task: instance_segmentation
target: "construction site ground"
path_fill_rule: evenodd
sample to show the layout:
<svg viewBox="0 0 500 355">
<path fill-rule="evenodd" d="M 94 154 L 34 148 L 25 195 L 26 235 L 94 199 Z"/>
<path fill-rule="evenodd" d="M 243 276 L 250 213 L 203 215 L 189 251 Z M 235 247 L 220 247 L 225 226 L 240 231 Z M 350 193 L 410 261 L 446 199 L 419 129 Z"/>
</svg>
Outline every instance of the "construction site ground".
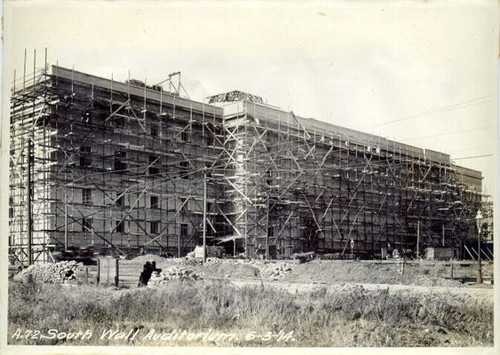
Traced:
<svg viewBox="0 0 500 355">
<path fill-rule="evenodd" d="M 124 345 L 124 339 L 92 338 L 92 342 L 82 339 L 71 340 L 15 338 L 15 331 L 27 332 L 27 320 L 36 317 L 36 327 L 42 330 L 56 328 L 63 333 L 90 327 L 95 335 L 110 329 L 143 329 L 135 345 L 208 345 L 202 342 L 183 342 L 179 340 L 152 340 L 144 336 L 152 331 L 168 333 L 175 329 L 205 330 L 210 329 L 237 334 L 236 340 L 225 340 L 211 345 L 220 346 L 491 346 L 493 339 L 493 290 L 492 279 L 493 263 L 483 263 L 484 283 L 479 285 L 473 279 L 477 274 L 477 263 L 454 261 L 452 280 L 450 261 L 403 261 L 313 260 L 303 263 L 287 260 L 276 261 L 208 258 L 205 264 L 197 258 L 164 258 L 154 255 L 143 255 L 136 258 L 134 265 L 141 267 L 148 262 L 155 262 L 156 267 L 146 287 L 108 285 L 101 287 L 82 281 L 81 265 L 70 262 L 49 265 L 37 264 L 17 274 L 9 285 L 9 338 L 12 344 L 24 345 L 65 343 L 77 345 Z M 269 331 L 280 329 L 292 330 L 297 342 L 265 341 L 259 338 L 249 341 L 247 337 L 262 329 Z M 46 317 L 58 308 L 57 317 Z M 75 271 L 67 279 L 68 271 Z"/>
<path fill-rule="evenodd" d="M 134 260 L 155 261 L 157 268 L 162 269 L 162 273 L 172 269 L 177 273 L 186 273 L 203 279 L 226 280 L 238 286 L 261 284 L 287 290 L 292 293 L 312 290 L 324 287 L 334 290 L 361 286 L 366 289 L 387 289 L 391 292 L 401 292 L 424 293 L 428 292 L 448 294 L 465 294 L 488 303 L 493 303 L 493 262 L 486 262 L 482 264 L 483 285 L 478 285 L 476 281 L 477 273 L 477 263 L 453 261 L 453 279 L 449 261 L 409 261 L 395 260 L 373 261 L 345 260 L 316 260 L 300 263 L 290 260 L 269 261 L 263 260 L 228 259 L 208 258 L 204 265 L 201 259 L 187 258 L 173 258 L 167 259 L 152 255 L 142 255 Z"/>
</svg>

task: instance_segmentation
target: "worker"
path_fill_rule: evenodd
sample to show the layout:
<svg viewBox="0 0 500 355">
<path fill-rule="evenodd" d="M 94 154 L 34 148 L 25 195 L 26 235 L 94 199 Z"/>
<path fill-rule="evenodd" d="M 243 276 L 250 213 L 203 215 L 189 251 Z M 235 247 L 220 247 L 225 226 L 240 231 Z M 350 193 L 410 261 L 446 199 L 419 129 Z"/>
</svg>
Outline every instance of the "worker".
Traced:
<svg viewBox="0 0 500 355">
<path fill-rule="evenodd" d="M 140 276 L 139 281 L 138 287 L 146 286 L 152 274 L 153 270 L 152 265 L 150 262 L 146 262 L 146 263 L 143 267 L 143 271 Z"/>
<path fill-rule="evenodd" d="M 140 276 L 138 286 L 139 287 L 147 286 L 153 272 L 159 272 L 162 270 L 156 268 L 156 262 L 146 262 L 146 263 L 143 268 L 143 271 Z"/>
</svg>

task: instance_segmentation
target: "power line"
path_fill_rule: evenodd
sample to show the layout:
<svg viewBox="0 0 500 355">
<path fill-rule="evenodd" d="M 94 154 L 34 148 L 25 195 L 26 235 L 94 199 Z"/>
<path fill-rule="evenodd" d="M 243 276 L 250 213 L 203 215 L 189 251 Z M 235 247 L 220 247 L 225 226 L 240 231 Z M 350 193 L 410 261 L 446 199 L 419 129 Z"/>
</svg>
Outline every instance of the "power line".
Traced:
<svg viewBox="0 0 500 355">
<path fill-rule="evenodd" d="M 451 151 L 447 151 L 448 154 L 453 155 L 453 153 L 461 152 L 465 151 L 469 151 L 473 150 L 478 151 L 482 149 L 487 149 L 491 148 L 491 145 L 486 145 L 488 146 L 483 145 L 481 146 L 475 146 L 462 149 L 453 150 Z"/>
<path fill-rule="evenodd" d="M 452 132 L 442 133 L 435 134 L 424 136 L 409 138 L 405 139 L 406 141 L 411 140 L 415 140 L 427 138 L 442 136 L 457 134 L 462 133 L 471 132 L 476 131 L 489 129 L 495 127 L 491 125 L 490 126 L 480 127 L 481 128 L 470 129 Z"/>
<path fill-rule="evenodd" d="M 483 155 L 479 155 L 466 157 L 460 158 L 454 158 L 451 160 L 461 160 L 470 159 L 486 157 L 492 156 L 495 154 L 485 154 Z"/>
<path fill-rule="evenodd" d="M 464 108 L 466 107 L 484 103 L 490 101 L 487 95 L 455 104 L 431 110 L 421 113 L 389 121 L 374 125 L 373 127 L 378 127 L 398 122 L 431 114 L 444 111 L 449 111 Z"/>
</svg>

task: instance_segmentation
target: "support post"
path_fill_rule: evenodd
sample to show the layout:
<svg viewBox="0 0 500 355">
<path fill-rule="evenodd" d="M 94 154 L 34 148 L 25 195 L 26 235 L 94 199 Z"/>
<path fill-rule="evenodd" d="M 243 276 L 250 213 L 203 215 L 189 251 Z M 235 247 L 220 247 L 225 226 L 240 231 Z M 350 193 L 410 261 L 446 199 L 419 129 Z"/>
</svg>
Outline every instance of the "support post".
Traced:
<svg viewBox="0 0 500 355">
<path fill-rule="evenodd" d="M 266 243 L 266 259 L 270 259 L 269 250 L 269 219 L 270 197 L 268 192 L 267 199 L 267 224 Z"/>
<path fill-rule="evenodd" d="M 481 212 L 479 209 L 475 218 L 476 222 L 478 237 L 477 235 L 478 241 L 478 249 L 477 253 L 478 257 L 478 268 L 477 283 L 482 284 L 483 281 L 482 276 L 481 254 L 481 222 L 483 217 Z"/>
<path fill-rule="evenodd" d="M 477 283 L 482 284 L 483 282 L 482 275 L 482 271 L 481 252 L 481 229 L 479 225 L 478 232 L 478 272 Z"/>
<path fill-rule="evenodd" d="M 28 139 L 28 154 L 27 189 L 27 205 L 28 219 L 27 223 L 28 241 L 27 240 L 28 248 L 28 264 L 32 265 L 33 263 L 32 242 L 33 238 L 33 219 L 32 210 L 33 188 L 32 180 L 33 156 L 33 143 L 32 139 Z"/>
<path fill-rule="evenodd" d="M 417 246 L 416 255 L 417 259 L 419 258 L 420 254 L 419 250 L 420 234 L 420 223 L 421 222 L 417 221 Z"/>
<path fill-rule="evenodd" d="M 99 257 L 97 260 L 97 275 L 96 284 L 99 285 L 100 283 L 101 266 L 101 260 Z"/>
<path fill-rule="evenodd" d="M 65 183 L 64 190 L 65 188 L 64 195 L 64 200 L 65 198 L 64 205 L 64 250 L 68 252 L 68 205 L 67 178 L 65 178 Z M 66 172 L 65 175 L 66 177 Z"/>
<path fill-rule="evenodd" d="M 111 270 L 110 262 L 111 260 L 110 259 L 106 259 L 107 262 L 106 263 L 107 268 L 105 269 L 107 269 L 106 278 L 106 284 L 110 284 L 111 283 L 110 276 L 110 268 Z"/>
<path fill-rule="evenodd" d="M 178 258 L 182 257 L 181 256 L 181 236 L 180 232 L 181 234 L 180 230 L 178 233 L 177 250 L 178 248 Z"/>
<path fill-rule="evenodd" d="M 206 167 L 204 170 L 204 177 L 203 204 L 203 254 L 203 263 L 206 263 L 206 216 L 207 210 L 206 212 L 207 200 L 207 176 Z"/>
<path fill-rule="evenodd" d="M 115 286 L 117 286 L 118 288 L 119 282 L 119 261 L 120 259 L 118 258 L 116 259 L 115 260 L 116 264 L 115 273 Z"/>
</svg>

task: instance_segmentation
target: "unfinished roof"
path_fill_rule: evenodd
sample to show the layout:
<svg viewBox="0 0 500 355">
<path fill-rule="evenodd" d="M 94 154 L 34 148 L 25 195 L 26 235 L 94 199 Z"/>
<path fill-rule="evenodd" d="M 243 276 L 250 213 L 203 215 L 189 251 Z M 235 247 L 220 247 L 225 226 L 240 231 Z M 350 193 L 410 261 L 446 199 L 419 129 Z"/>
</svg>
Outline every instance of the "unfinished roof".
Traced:
<svg viewBox="0 0 500 355">
<path fill-rule="evenodd" d="M 241 101 L 224 104 L 224 112 L 225 120 L 228 122 L 239 117 L 243 114 L 258 120 L 264 125 L 271 124 L 288 124 L 298 126 L 311 134 L 322 136 L 326 140 L 330 138 L 342 138 L 347 144 L 352 143 L 362 144 L 368 147 L 390 150 L 396 152 L 417 158 L 448 164 L 450 164 L 450 155 L 445 153 L 439 152 L 429 149 L 425 149 L 387 139 L 383 137 L 336 125 L 312 118 L 305 118 L 294 114 L 293 111 L 286 111 L 277 107 L 261 103 L 242 100 Z"/>
<path fill-rule="evenodd" d="M 148 101 L 161 101 L 165 104 L 169 104 L 200 112 L 211 112 L 217 115 L 222 115 L 223 109 L 216 106 L 180 97 L 178 94 L 164 91 L 159 91 L 157 87 L 149 87 L 139 84 L 141 82 L 131 80 L 127 83 L 120 82 L 65 68 L 58 66 L 52 66 L 52 74 L 57 78 L 62 78 L 100 87 L 122 93 L 130 93 L 130 95 L 142 98 L 146 96 Z"/>
</svg>

